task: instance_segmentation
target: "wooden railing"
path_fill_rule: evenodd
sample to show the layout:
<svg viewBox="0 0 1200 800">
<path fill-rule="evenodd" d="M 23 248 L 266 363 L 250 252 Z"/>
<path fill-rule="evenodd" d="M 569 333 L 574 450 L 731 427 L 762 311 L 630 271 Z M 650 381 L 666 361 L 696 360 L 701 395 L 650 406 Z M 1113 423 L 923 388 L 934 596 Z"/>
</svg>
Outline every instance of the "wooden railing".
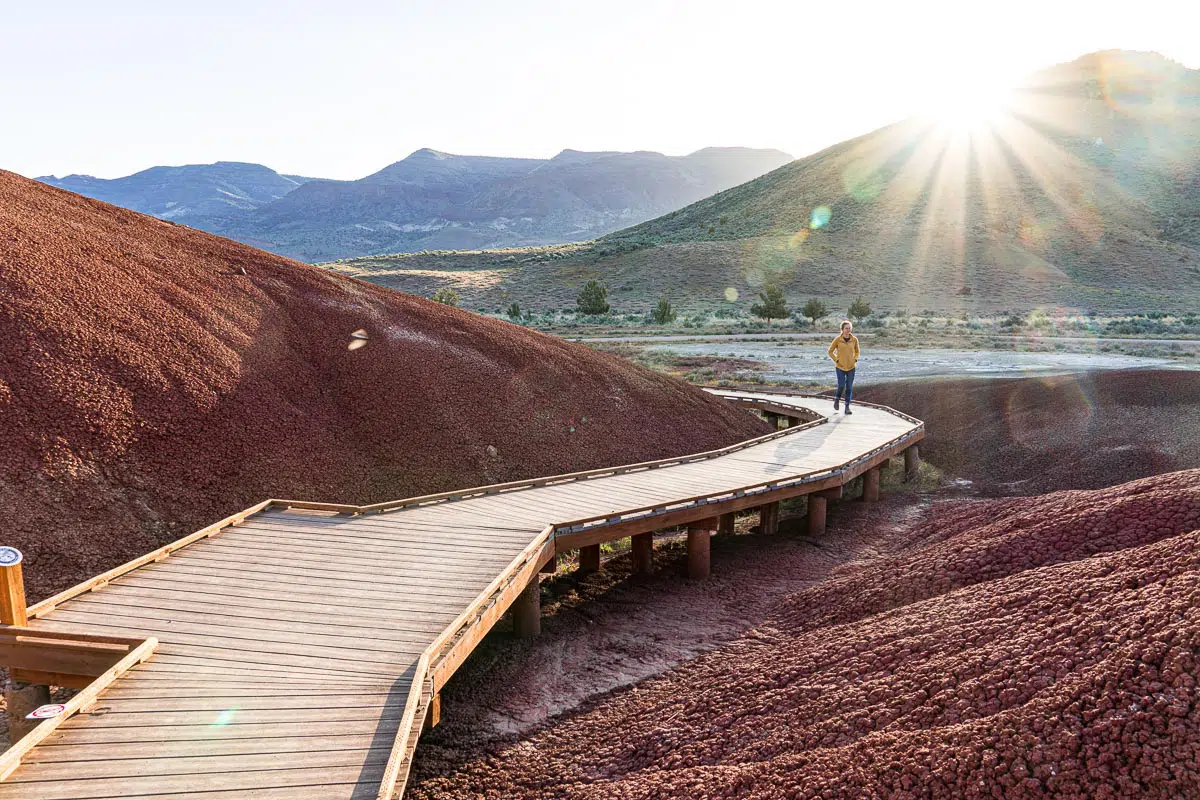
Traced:
<svg viewBox="0 0 1200 800">
<path fill-rule="evenodd" d="M 88 707 L 109 686 L 128 670 L 150 657 L 158 644 L 156 638 L 134 639 L 83 634 L 67 634 L 14 626 L 0 626 L 0 663 L 25 673 L 22 677 L 38 682 L 45 680 L 56 685 L 79 686 L 83 680 L 82 689 L 66 702 L 58 715 L 42 720 L 29 732 L 0 755 L 0 782 L 16 771 L 25 755 L 71 717 Z"/>
<path fill-rule="evenodd" d="M 529 544 L 421 654 L 415 668 L 403 717 L 387 763 L 376 800 L 392 800 L 403 791 L 411 763 L 411 756 L 424 721 L 415 717 L 418 708 L 428 709 L 433 698 L 479 641 L 486 634 L 541 567 L 554 553 L 551 527 L 547 527 Z"/>
</svg>

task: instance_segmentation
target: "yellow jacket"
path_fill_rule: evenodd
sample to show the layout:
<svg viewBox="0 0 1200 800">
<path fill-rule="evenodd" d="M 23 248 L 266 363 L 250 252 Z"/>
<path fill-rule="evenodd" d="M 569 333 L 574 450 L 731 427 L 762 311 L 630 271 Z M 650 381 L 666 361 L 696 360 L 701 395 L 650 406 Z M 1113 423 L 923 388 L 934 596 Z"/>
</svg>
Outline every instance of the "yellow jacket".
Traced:
<svg viewBox="0 0 1200 800">
<path fill-rule="evenodd" d="M 828 349 L 828 354 L 838 367 L 844 371 L 848 371 L 855 368 L 860 352 L 858 339 L 852 334 L 849 341 L 844 340 L 839 332 Z"/>
</svg>

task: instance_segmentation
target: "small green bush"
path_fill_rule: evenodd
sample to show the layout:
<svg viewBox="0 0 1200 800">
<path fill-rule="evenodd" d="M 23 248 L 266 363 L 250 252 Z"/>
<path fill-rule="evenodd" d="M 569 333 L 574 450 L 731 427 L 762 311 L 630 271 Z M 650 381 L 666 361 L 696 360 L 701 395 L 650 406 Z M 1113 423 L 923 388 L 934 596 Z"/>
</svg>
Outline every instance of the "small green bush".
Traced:
<svg viewBox="0 0 1200 800">
<path fill-rule="evenodd" d="M 611 305 L 606 301 L 607 289 L 595 280 L 590 280 L 584 286 L 577 299 L 577 310 L 585 315 L 596 316 L 608 313 Z"/>
<path fill-rule="evenodd" d="M 870 316 L 872 312 L 870 304 L 862 299 L 861 297 L 857 297 L 855 301 L 849 306 L 848 314 L 855 322 Z"/>
<path fill-rule="evenodd" d="M 805 305 L 802 310 L 803 315 L 811 320 L 814 327 L 818 320 L 827 316 L 827 308 L 824 302 L 816 298 L 811 298 Z"/>
<path fill-rule="evenodd" d="M 437 290 L 431 298 L 435 302 L 446 305 L 456 307 L 460 299 L 458 293 L 454 290 L 447 287 L 444 287 Z"/>
<path fill-rule="evenodd" d="M 651 314 L 653 321 L 659 325 L 666 325 L 674 322 L 677 316 L 668 299 L 664 297 L 659 302 Z"/>
<path fill-rule="evenodd" d="M 788 310 L 782 290 L 773 284 L 767 284 L 760 296 L 761 302 L 751 306 L 751 314 L 769 321 L 773 319 L 782 319 L 788 317 Z"/>
</svg>

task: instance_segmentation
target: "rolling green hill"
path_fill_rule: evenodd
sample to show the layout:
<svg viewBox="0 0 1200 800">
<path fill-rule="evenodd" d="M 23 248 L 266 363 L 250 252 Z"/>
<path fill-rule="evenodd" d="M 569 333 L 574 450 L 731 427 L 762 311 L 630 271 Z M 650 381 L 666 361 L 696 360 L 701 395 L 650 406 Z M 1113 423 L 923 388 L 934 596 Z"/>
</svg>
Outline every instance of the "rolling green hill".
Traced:
<svg viewBox="0 0 1200 800">
<path fill-rule="evenodd" d="M 456 288 L 468 308 L 499 308 L 514 300 L 538 310 L 569 308 L 583 282 L 594 277 L 609 286 L 611 303 L 620 310 L 646 310 L 665 295 L 680 309 L 726 306 L 736 289 L 736 306 L 745 311 L 765 283 L 778 283 L 793 304 L 815 295 L 841 306 L 860 294 L 878 308 L 993 311 L 1039 307 L 1063 307 L 1110 311 L 1181 310 L 1200 306 L 1200 73 L 1153 54 L 1106 51 L 1034 74 L 993 117 L 969 121 L 910 119 L 826 149 L 672 213 L 588 243 L 544 248 L 377 256 L 328 265 L 333 269 L 420 295 L 444 286 Z"/>
</svg>

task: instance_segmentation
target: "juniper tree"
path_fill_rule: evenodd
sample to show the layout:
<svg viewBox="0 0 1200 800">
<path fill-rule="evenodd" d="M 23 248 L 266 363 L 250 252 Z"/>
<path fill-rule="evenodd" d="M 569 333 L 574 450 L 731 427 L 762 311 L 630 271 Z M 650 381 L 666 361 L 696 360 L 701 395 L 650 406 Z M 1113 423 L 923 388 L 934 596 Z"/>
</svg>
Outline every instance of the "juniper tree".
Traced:
<svg viewBox="0 0 1200 800">
<path fill-rule="evenodd" d="M 782 290 L 773 284 L 767 284 L 760 296 L 762 303 L 752 304 L 751 313 L 756 316 L 766 319 L 768 323 L 773 319 L 785 318 L 788 314 L 786 302 Z"/>
<path fill-rule="evenodd" d="M 587 315 L 599 315 L 607 313 L 610 309 L 610 305 L 606 302 L 607 289 L 594 280 L 590 280 L 584 286 L 577 299 L 577 311 Z"/>
</svg>

